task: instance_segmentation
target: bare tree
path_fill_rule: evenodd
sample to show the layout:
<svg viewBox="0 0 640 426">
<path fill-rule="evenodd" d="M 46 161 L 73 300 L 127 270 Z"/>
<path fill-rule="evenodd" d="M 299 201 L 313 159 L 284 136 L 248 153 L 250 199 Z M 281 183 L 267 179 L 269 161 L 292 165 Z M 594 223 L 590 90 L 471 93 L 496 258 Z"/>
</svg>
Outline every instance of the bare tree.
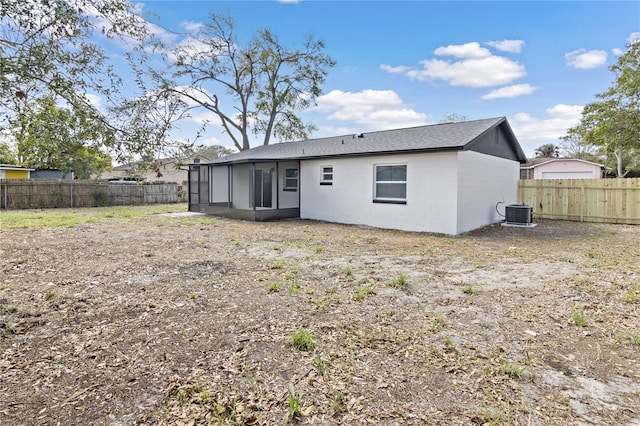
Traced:
<svg viewBox="0 0 640 426">
<path fill-rule="evenodd" d="M 311 36 L 307 37 L 300 48 L 285 47 L 269 29 L 261 29 L 246 45 L 241 46 L 235 34 L 236 24 L 231 16 L 217 14 L 210 14 L 210 20 L 189 38 L 175 46 L 166 56 L 174 70 L 170 78 L 163 77 L 157 72 L 154 77 L 162 82 L 162 90 L 180 94 L 189 108 L 203 108 L 217 116 L 222 126 L 238 150 L 250 149 L 250 134 L 261 135 L 261 144 L 268 145 L 273 137 L 283 140 L 308 137 L 314 126 L 304 122 L 295 112 L 314 105 L 329 69 L 336 64 L 324 51 L 324 43 Z M 224 104 L 230 97 L 231 105 Z"/>
<path fill-rule="evenodd" d="M 560 147 L 562 154 L 568 157 L 590 161 L 599 161 L 599 147 L 585 142 L 579 134 L 574 133 L 565 136 L 560 139 L 562 140 Z"/>
</svg>

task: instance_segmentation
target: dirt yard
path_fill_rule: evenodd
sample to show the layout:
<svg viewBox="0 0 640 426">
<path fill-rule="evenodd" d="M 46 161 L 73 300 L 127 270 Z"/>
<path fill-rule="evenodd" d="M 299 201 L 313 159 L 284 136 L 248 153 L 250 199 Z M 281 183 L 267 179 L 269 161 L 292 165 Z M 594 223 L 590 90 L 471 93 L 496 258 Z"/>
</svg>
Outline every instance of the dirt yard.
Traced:
<svg viewBox="0 0 640 426">
<path fill-rule="evenodd" d="M 150 213 L 134 215 L 111 214 L 70 226 L 10 228 L 5 220 L 0 235 L 0 425 L 266 424 L 495 425 L 640 425 L 640 227 L 543 221 L 534 229 L 490 227 L 457 237 L 402 232 L 298 220 L 255 223 L 196 216 L 170 216 Z M 90 211 L 69 211 L 67 215 L 92 215 Z"/>
</svg>

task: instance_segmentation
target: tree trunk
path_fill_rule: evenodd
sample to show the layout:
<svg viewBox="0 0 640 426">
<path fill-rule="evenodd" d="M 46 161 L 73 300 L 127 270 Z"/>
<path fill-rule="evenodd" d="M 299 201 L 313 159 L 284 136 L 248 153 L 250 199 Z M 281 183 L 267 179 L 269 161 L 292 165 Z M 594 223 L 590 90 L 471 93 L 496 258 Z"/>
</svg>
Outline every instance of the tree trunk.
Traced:
<svg viewBox="0 0 640 426">
<path fill-rule="evenodd" d="M 617 170 L 617 177 L 619 178 L 623 178 L 625 177 L 627 173 L 623 171 L 623 150 L 622 146 L 617 146 L 614 151 L 614 155 L 616 156 Z"/>
</svg>

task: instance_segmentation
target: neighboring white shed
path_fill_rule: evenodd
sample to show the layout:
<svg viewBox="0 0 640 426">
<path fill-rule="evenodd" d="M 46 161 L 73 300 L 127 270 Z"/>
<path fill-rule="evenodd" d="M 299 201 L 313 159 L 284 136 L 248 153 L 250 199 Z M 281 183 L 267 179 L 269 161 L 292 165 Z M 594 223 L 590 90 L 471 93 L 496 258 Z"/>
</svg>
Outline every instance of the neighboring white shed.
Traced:
<svg viewBox="0 0 640 426">
<path fill-rule="evenodd" d="M 499 201 L 508 204 L 517 202 L 517 185 L 519 166 L 526 158 L 506 119 L 499 118 L 433 125 L 262 146 L 209 162 L 190 165 L 189 209 L 216 215 L 255 220 L 264 220 L 293 217 L 411 231 L 432 232 L 454 235 L 501 221 L 495 207 Z"/>
<path fill-rule="evenodd" d="M 522 179 L 597 179 L 603 177 L 604 165 L 599 164 L 580 159 L 564 158 L 535 158 L 530 160 L 525 164 L 520 167 Z"/>
</svg>

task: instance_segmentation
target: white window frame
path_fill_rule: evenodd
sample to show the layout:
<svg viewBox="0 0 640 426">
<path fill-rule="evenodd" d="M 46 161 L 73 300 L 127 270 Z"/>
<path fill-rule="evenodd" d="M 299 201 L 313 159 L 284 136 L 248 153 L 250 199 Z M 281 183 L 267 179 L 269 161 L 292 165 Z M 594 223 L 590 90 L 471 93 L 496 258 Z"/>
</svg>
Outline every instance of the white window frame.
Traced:
<svg viewBox="0 0 640 426">
<path fill-rule="evenodd" d="M 407 200 L 406 195 L 407 197 L 407 163 L 384 163 L 380 164 L 374 164 L 373 171 L 373 203 L 385 203 L 406 204 Z M 377 181 L 377 174 L 378 167 L 393 167 L 396 166 L 405 166 L 405 181 Z M 379 197 L 377 194 L 378 184 L 392 184 L 397 185 L 404 184 L 405 188 L 405 198 L 385 197 Z"/>
<path fill-rule="evenodd" d="M 324 165 L 320 167 L 320 185 L 332 185 L 333 181 L 334 173 L 334 167 L 331 165 Z M 325 172 L 325 169 L 331 169 L 330 172 Z"/>
<path fill-rule="evenodd" d="M 284 168 L 284 176 L 283 191 L 296 191 L 298 190 L 299 182 L 299 168 L 295 167 Z M 295 171 L 295 176 L 288 176 L 288 172 L 292 170 Z M 288 185 L 288 182 L 294 180 L 295 178 L 295 186 Z"/>
</svg>

